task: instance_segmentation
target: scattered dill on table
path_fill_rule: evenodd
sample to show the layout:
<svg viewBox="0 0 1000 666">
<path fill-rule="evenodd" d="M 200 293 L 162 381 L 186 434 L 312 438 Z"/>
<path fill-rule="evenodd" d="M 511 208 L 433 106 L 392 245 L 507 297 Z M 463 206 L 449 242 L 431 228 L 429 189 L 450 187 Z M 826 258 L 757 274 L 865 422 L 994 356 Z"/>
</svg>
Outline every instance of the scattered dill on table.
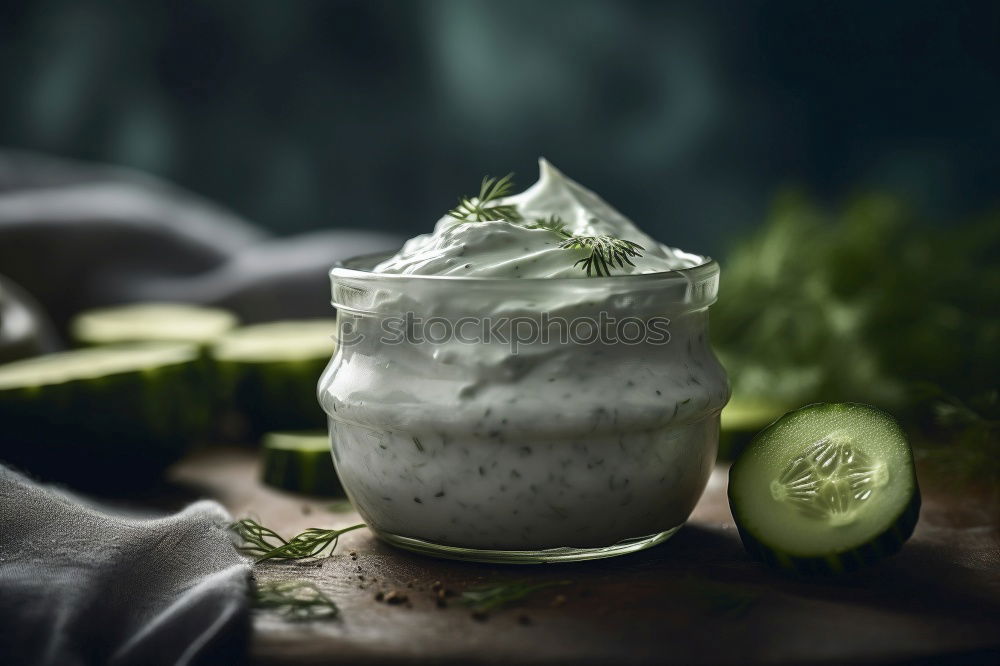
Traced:
<svg viewBox="0 0 1000 666">
<path fill-rule="evenodd" d="M 537 583 L 531 583 L 524 581 L 477 586 L 468 589 L 461 593 L 459 601 L 478 613 L 486 613 L 521 600 L 538 590 L 550 587 L 569 585 L 572 581 L 563 580 Z"/>
<path fill-rule="evenodd" d="M 291 621 L 306 621 L 320 619 L 331 619 L 338 616 L 339 610 L 334 601 L 311 582 L 302 580 L 284 580 L 280 581 L 269 581 L 256 586 L 253 606 L 258 609 L 275 611 Z"/>
<path fill-rule="evenodd" d="M 271 529 L 250 518 L 244 518 L 232 524 L 230 528 L 241 540 L 238 550 L 254 557 L 256 563 L 268 560 L 297 560 L 322 556 L 327 549 L 326 557 L 332 556 L 341 534 L 366 526 L 359 524 L 340 529 L 310 528 L 287 540 Z M 255 608 L 275 611 L 293 621 L 300 621 L 335 618 L 340 614 L 335 602 L 312 582 L 303 580 L 280 580 L 261 583 L 255 587 L 253 603 Z"/>
<path fill-rule="evenodd" d="M 287 541 L 274 531 L 249 518 L 244 518 L 235 523 L 230 527 L 242 541 L 239 550 L 252 556 L 259 562 L 267 560 L 295 560 L 322 556 L 323 550 L 330 549 L 326 556 L 331 556 L 342 534 L 365 527 L 362 523 L 339 529 L 308 528 Z"/>
</svg>

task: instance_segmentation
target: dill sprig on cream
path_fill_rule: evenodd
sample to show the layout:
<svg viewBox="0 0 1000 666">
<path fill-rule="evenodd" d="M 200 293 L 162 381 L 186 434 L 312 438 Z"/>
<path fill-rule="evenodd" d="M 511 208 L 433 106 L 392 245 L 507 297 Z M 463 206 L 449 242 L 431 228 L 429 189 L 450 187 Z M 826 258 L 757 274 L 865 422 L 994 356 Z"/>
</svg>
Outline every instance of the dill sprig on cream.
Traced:
<svg viewBox="0 0 1000 666">
<path fill-rule="evenodd" d="M 607 235 L 596 236 L 573 236 L 560 243 L 559 247 L 564 249 L 587 250 L 589 254 L 575 262 L 573 266 L 579 266 L 586 272 L 587 276 L 608 277 L 615 268 L 624 268 L 626 264 L 630 266 L 636 266 L 630 259 L 642 257 L 642 251 L 646 249 L 637 243 Z"/>
<path fill-rule="evenodd" d="M 570 238 L 574 235 L 567 230 L 567 226 L 560 216 L 554 214 L 547 218 L 536 218 L 534 221 L 521 225 L 528 229 L 550 231 L 566 238 Z"/>
<path fill-rule="evenodd" d="M 484 177 L 481 183 L 480 191 L 478 197 L 460 197 L 458 206 L 448 212 L 450 216 L 460 220 L 473 221 L 493 221 L 504 220 L 512 222 L 519 222 L 522 218 L 515 205 L 502 205 L 497 200 L 509 195 L 514 187 L 512 172 L 501 178 Z"/>
<path fill-rule="evenodd" d="M 644 247 L 636 243 L 609 235 L 582 236 L 571 233 L 567 228 L 567 224 L 557 215 L 526 221 L 515 205 L 498 203 L 497 200 L 509 195 L 514 187 L 512 172 L 501 178 L 483 177 L 478 197 L 460 197 L 458 206 L 447 213 L 452 217 L 464 221 L 505 221 L 517 224 L 527 229 L 551 231 L 562 238 L 558 248 L 573 250 L 587 250 L 588 254 L 572 265 L 581 267 L 588 277 L 609 277 L 614 269 L 624 269 L 626 265 L 635 266 L 632 259 L 641 258 Z"/>
</svg>

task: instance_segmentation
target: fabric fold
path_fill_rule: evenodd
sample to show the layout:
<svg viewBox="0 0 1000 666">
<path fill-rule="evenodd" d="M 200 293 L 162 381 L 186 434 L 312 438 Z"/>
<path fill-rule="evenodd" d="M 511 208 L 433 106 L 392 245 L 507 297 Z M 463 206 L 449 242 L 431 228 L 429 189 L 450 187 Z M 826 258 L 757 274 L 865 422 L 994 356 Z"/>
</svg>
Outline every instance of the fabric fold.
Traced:
<svg viewBox="0 0 1000 666">
<path fill-rule="evenodd" d="M 246 649 L 249 627 L 248 564 L 234 548 L 228 529 L 231 518 L 217 502 L 198 501 L 175 515 L 145 520 L 86 507 L 54 488 L 39 485 L 0 464 L 0 618 L 5 629 L 0 633 L 0 663 L 69 665 L 104 663 L 120 665 L 227 663 L 239 661 Z"/>
</svg>

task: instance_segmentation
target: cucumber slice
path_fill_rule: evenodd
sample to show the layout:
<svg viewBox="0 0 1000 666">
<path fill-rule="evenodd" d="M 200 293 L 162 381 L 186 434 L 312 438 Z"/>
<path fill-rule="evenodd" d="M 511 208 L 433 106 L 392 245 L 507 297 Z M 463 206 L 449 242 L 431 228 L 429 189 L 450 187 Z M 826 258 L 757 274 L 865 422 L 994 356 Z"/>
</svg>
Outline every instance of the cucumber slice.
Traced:
<svg viewBox="0 0 1000 666">
<path fill-rule="evenodd" d="M 326 416 L 316 400 L 316 385 L 334 350 L 333 334 L 336 330 L 336 319 L 315 319 L 275 322 L 244 327 L 230 332 L 213 345 L 211 353 L 222 398 L 239 418 L 236 435 L 255 438 L 265 432 L 277 430 L 305 430 L 326 427 Z"/>
<path fill-rule="evenodd" d="M 804 573 L 833 573 L 853 570 L 898 550 L 913 531 L 919 514 L 920 499 L 910 446 L 900 426 L 890 415 L 876 408 L 854 403 L 826 403 L 810 405 L 787 414 L 757 435 L 731 469 L 728 489 L 730 506 L 745 548 L 754 556 L 769 564 Z"/>
<path fill-rule="evenodd" d="M 315 495 L 342 495 L 343 491 L 333 464 L 329 437 L 326 432 L 316 431 L 306 432 L 274 432 L 266 434 L 263 439 L 263 456 L 262 479 L 266 484 L 289 491 Z"/>
<path fill-rule="evenodd" d="M 26 359 L 0 366 L 0 420 L 4 431 L 0 443 L 0 459 L 43 477 L 95 489 L 135 487 L 150 482 L 185 451 L 189 443 L 205 435 L 210 419 L 208 396 L 204 388 L 205 364 L 196 345 L 173 343 L 148 343 L 87 348 Z"/>
<path fill-rule="evenodd" d="M 166 341 L 198 343 L 203 344 L 214 340 L 237 325 L 237 318 L 231 313 L 224 310 L 193 305 L 170 303 L 141 303 L 84 311 L 71 322 L 71 336 L 81 345 L 92 345 L 139 341 Z"/>
<path fill-rule="evenodd" d="M 773 401 L 756 398 L 746 398 L 735 393 L 721 413 L 719 452 L 718 459 L 735 460 L 758 432 L 783 415 L 788 409 Z"/>
</svg>

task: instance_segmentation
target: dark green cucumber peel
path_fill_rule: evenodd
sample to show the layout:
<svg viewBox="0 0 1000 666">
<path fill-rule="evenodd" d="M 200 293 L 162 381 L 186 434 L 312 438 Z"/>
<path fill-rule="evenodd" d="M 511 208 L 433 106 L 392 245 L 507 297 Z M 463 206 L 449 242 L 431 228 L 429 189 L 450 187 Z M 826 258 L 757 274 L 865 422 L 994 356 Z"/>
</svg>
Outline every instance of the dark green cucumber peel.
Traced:
<svg viewBox="0 0 1000 666">
<path fill-rule="evenodd" d="M 236 432 L 255 440 L 268 431 L 321 428 L 326 422 L 326 417 L 315 397 L 316 385 L 329 358 L 304 361 L 285 361 L 263 362 L 215 360 L 214 366 L 221 399 L 227 410 L 238 419 Z"/>
<path fill-rule="evenodd" d="M 864 544 L 859 547 L 825 556 L 811 557 L 803 557 L 790 555 L 766 547 L 747 530 L 737 525 L 743 545 L 751 556 L 771 566 L 808 575 L 821 575 L 843 573 L 857 570 L 898 552 L 912 534 L 918 519 L 921 501 L 918 491 L 904 512 L 890 529 L 877 536 L 873 541 Z"/>
<path fill-rule="evenodd" d="M 262 480 L 265 484 L 288 491 L 314 495 L 342 495 L 343 491 L 333 463 L 328 433 L 319 431 L 301 432 L 274 432 L 266 434 L 263 439 L 263 449 Z"/>
<path fill-rule="evenodd" d="M 332 335 L 336 328 L 335 319 L 273 322 L 236 329 L 223 336 L 212 348 L 211 353 L 220 397 L 232 423 L 230 437 L 255 440 L 268 431 L 316 429 L 326 426 L 326 417 L 316 399 L 316 385 L 334 350 Z"/>
<path fill-rule="evenodd" d="M 730 471 L 729 501 L 743 544 L 752 556 L 770 565 L 803 574 L 832 574 L 856 570 L 898 551 L 913 532 L 918 519 L 921 499 L 905 434 L 891 416 L 875 408 L 851 403 L 809 405 L 787 414 L 757 435 Z M 812 430 L 812 435 L 790 443 L 781 439 Z M 879 442 L 865 441 L 865 437 L 884 435 Z M 810 543 L 808 532 L 817 540 L 826 540 L 826 544 Z M 797 527 L 801 533 L 789 538 L 789 530 Z M 760 475 L 771 472 L 771 482 Z"/>
<path fill-rule="evenodd" d="M 165 342 L 90 348 L 42 356 L 0 366 L 0 421 L 4 431 L 0 443 L 0 459 L 43 478 L 67 482 L 78 487 L 97 490 L 141 487 L 155 481 L 166 467 L 206 434 L 211 417 L 205 379 L 206 365 L 196 346 Z"/>
</svg>

